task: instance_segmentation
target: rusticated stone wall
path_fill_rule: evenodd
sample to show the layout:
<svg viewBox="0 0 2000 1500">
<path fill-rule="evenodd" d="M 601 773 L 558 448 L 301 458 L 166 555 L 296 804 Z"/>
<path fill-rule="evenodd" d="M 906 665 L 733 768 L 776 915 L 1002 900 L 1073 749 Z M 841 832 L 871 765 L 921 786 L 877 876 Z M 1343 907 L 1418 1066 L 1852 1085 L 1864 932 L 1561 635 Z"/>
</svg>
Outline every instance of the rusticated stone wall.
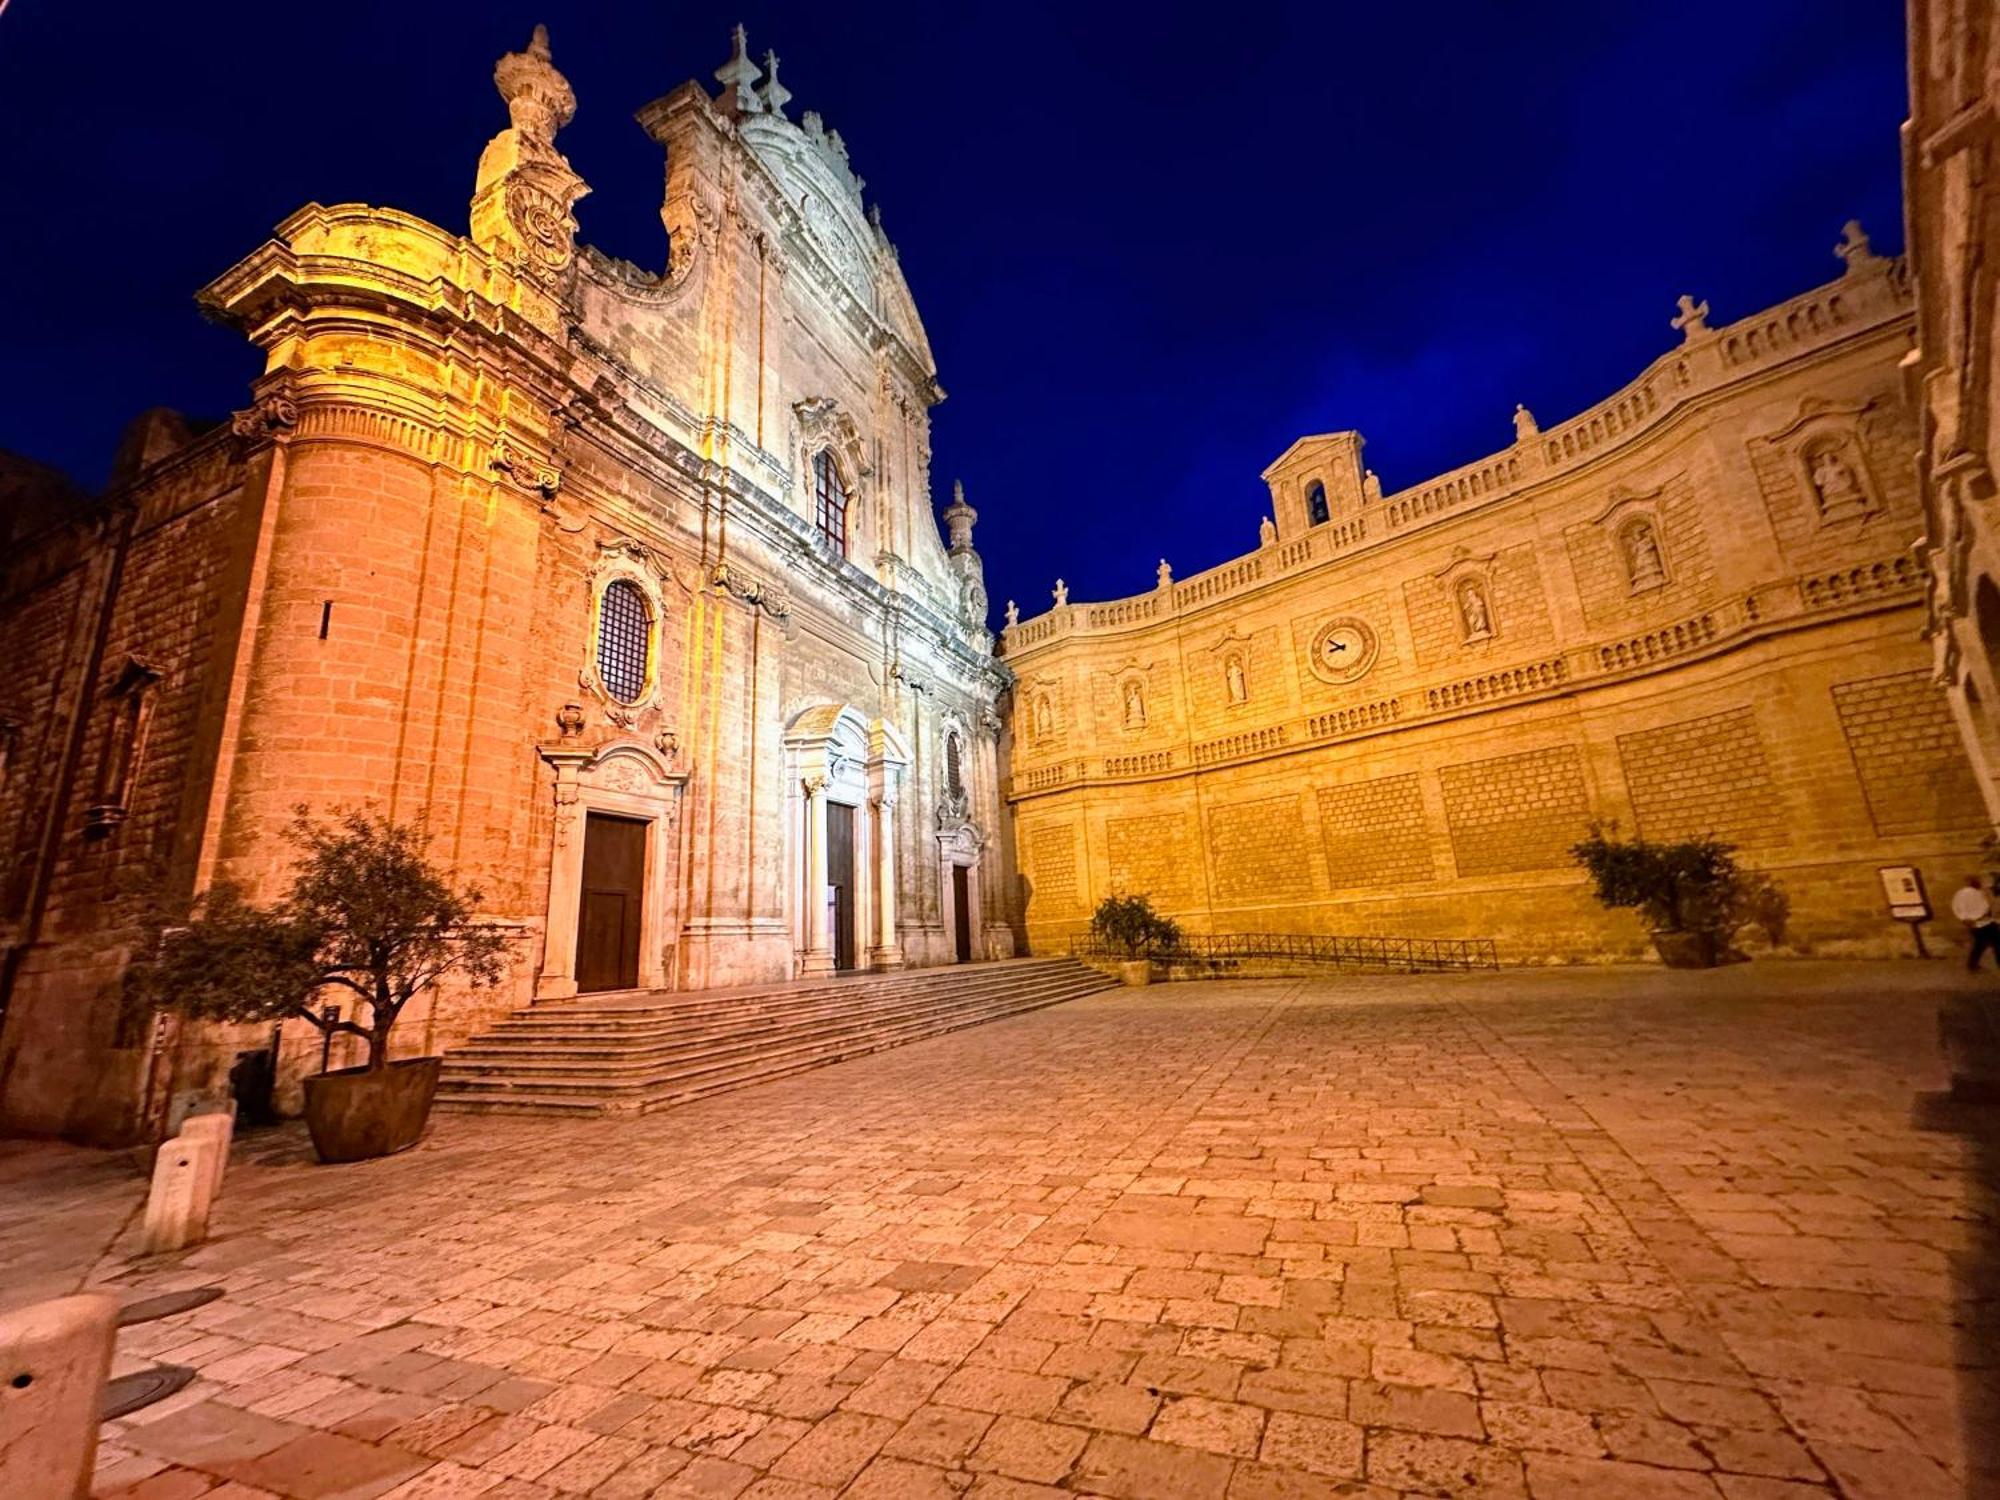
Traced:
<svg viewBox="0 0 2000 1500">
<path fill-rule="evenodd" d="M 1638 919 L 1596 907 L 1569 850 L 1595 820 L 1660 839 L 1715 834 L 1780 881 L 1793 900 L 1792 948 L 1821 952 L 1905 952 L 1909 937 L 1882 909 L 1879 867 L 1915 863 L 1941 898 L 1980 863 L 1985 813 L 1920 637 L 1922 572 L 1910 549 L 1924 527 L 1909 463 L 1916 427 L 1897 373 L 1913 324 L 1907 272 L 1848 231 L 1839 278 L 1776 308 L 1712 327 L 1699 304 L 1677 323 L 1683 341 L 1600 405 L 1547 429 L 1519 412 L 1512 446 L 1449 474 L 1385 495 L 1351 432 L 1303 438 L 1265 472 L 1273 503 L 1257 547 L 1215 567 L 1106 604 L 1068 600 L 1005 631 L 1002 651 L 1017 674 L 1009 795 L 1023 828 L 1075 824 L 1081 864 L 1049 900 L 1046 885 L 1025 892 L 1030 942 L 1060 949 L 1106 892 L 1143 890 L 1191 929 L 1491 937 L 1518 960 L 1637 955 L 1648 950 Z M 1149 829 L 1201 828 L 1187 871 L 1164 863 Z M 1312 525 L 1302 496 L 1322 483 L 1332 514 Z"/>
</svg>

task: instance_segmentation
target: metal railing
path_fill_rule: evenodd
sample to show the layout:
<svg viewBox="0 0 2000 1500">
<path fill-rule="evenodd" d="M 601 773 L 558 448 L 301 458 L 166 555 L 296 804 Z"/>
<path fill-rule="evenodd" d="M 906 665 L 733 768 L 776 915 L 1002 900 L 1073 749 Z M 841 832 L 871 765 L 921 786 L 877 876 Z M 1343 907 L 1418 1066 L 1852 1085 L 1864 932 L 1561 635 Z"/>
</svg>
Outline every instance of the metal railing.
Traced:
<svg viewBox="0 0 2000 1500">
<path fill-rule="evenodd" d="M 1155 960 L 1169 964 L 1206 965 L 1219 972 L 1247 961 L 1295 962 L 1341 969 L 1352 968 L 1410 972 L 1500 969 L 1496 941 L 1488 938 L 1454 939 L 1383 936 L 1340 936 L 1313 934 L 1194 934 L 1184 936 L 1175 949 L 1154 954 Z M 1084 933 L 1071 939 L 1070 953 L 1072 957 L 1120 960 L 1129 957 L 1122 947 Z"/>
</svg>

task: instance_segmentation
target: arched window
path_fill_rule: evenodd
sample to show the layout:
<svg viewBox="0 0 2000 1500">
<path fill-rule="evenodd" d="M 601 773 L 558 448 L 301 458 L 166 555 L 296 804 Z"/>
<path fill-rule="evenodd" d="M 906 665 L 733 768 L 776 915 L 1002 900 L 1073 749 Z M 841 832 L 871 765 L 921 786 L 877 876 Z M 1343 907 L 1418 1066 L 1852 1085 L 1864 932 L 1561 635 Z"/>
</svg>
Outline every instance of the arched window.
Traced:
<svg viewBox="0 0 2000 1500">
<path fill-rule="evenodd" d="M 947 794 L 955 802 L 962 802 L 965 795 L 961 762 L 961 743 L 959 735 L 954 731 L 947 734 L 945 745 L 945 777 Z"/>
<path fill-rule="evenodd" d="M 837 552 L 845 557 L 847 548 L 846 514 L 848 495 L 837 464 L 830 450 L 822 449 L 813 454 L 812 463 L 815 499 L 815 517 L 817 528 Z"/>
<path fill-rule="evenodd" d="M 634 703 L 644 695 L 649 681 L 652 640 L 652 612 L 644 591 L 629 579 L 619 578 L 607 583 L 601 595 L 598 626 L 597 657 L 598 674 L 607 692 L 621 703 Z"/>
<path fill-rule="evenodd" d="M 1305 494 L 1305 499 L 1308 524 L 1315 526 L 1327 522 L 1330 514 L 1324 484 L 1315 479 L 1308 484 Z"/>
</svg>

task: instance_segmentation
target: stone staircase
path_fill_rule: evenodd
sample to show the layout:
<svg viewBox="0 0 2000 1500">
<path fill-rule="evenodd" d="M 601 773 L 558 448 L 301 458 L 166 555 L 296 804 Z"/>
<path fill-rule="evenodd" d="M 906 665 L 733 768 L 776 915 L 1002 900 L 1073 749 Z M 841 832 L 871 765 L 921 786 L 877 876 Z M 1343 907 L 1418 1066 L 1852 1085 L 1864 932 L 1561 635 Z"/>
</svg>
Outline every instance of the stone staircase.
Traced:
<svg viewBox="0 0 2000 1500">
<path fill-rule="evenodd" d="M 1115 980 L 1072 959 L 1010 960 L 729 990 L 619 993 L 528 1007 L 446 1055 L 435 1106 L 448 1110 L 577 1116 L 649 1112 L 1113 988 Z"/>
</svg>

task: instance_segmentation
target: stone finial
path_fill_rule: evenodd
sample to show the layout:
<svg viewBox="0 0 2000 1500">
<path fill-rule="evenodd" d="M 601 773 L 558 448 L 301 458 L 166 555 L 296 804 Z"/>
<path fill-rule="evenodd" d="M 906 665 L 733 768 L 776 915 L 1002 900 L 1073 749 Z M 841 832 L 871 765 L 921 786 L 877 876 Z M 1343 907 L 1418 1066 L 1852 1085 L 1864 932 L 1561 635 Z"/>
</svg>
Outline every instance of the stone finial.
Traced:
<svg viewBox="0 0 2000 1500">
<path fill-rule="evenodd" d="M 1068 605 L 1068 591 L 1066 583 L 1063 579 L 1057 578 L 1053 591 L 1054 602 L 1057 607 L 1062 607 Z"/>
<path fill-rule="evenodd" d="M 495 66 L 494 83 L 509 109 L 510 127 L 490 140 L 480 158 L 470 216 L 473 241 L 531 279 L 548 284 L 572 262 L 577 225 L 571 210 L 589 190 L 554 144 L 555 134 L 575 116 L 576 98 L 565 77 L 553 67 L 546 27 L 537 26 L 525 50 L 504 55 Z"/>
<path fill-rule="evenodd" d="M 1159 561 L 1156 571 L 1156 587 L 1163 589 L 1170 587 L 1173 580 L 1172 568 L 1163 557 Z"/>
<path fill-rule="evenodd" d="M 767 49 L 764 60 L 765 80 L 757 92 L 760 103 L 766 112 L 780 119 L 784 118 L 784 106 L 795 95 L 779 81 L 779 58 L 775 51 Z"/>
<path fill-rule="evenodd" d="M 1857 219 L 1849 219 L 1843 227 L 1841 242 L 1835 246 L 1833 253 L 1844 263 L 1846 276 L 1857 276 L 1887 268 L 1888 258 L 1873 253 L 1870 239 Z"/>
<path fill-rule="evenodd" d="M 504 55 L 496 64 L 494 77 L 496 87 L 508 106 L 512 128 L 525 138 L 543 146 L 552 145 L 555 134 L 574 117 L 577 101 L 566 79 L 553 67 L 547 27 L 537 24 L 525 50 Z"/>
<path fill-rule="evenodd" d="M 1537 422 L 1530 410 L 1523 404 L 1517 403 L 1513 416 L 1513 421 L 1517 442 L 1525 442 L 1537 436 L 1540 430 Z"/>
<path fill-rule="evenodd" d="M 723 85 L 724 91 L 719 101 L 728 110 L 740 116 L 760 113 L 762 106 L 754 87 L 760 72 L 747 56 L 747 35 L 745 27 L 739 22 L 732 30 L 732 55 L 712 76 Z"/>
<path fill-rule="evenodd" d="M 1005 615 L 1005 623 L 1008 628 L 1013 628 L 1019 625 L 1019 616 L 1018 607 L 1015 601 L 1009 599 L 1006 604 Z"/>
<path fill-rule="evenodd" d="M 1678 315 L 1670 321 L 1670 326 L 1683 333 L 1684 342 L 1693 342 L 1696 338 L 1711 332 L 1705 320 L 1710 310 L 1709 305 L 1705 300 L 1698 302 L 1689 294 L 1683 294 L 1677 299 Z"/>
<path fill-rule="evenodd" d="M 954 555 L 973 551 L 972 531 L 978 517 L 976 510 L 966 503 L 962 481 L 953 480 L 953 501 L 942 514 L 948 527 L 949 549 Z"/>
</svg>

